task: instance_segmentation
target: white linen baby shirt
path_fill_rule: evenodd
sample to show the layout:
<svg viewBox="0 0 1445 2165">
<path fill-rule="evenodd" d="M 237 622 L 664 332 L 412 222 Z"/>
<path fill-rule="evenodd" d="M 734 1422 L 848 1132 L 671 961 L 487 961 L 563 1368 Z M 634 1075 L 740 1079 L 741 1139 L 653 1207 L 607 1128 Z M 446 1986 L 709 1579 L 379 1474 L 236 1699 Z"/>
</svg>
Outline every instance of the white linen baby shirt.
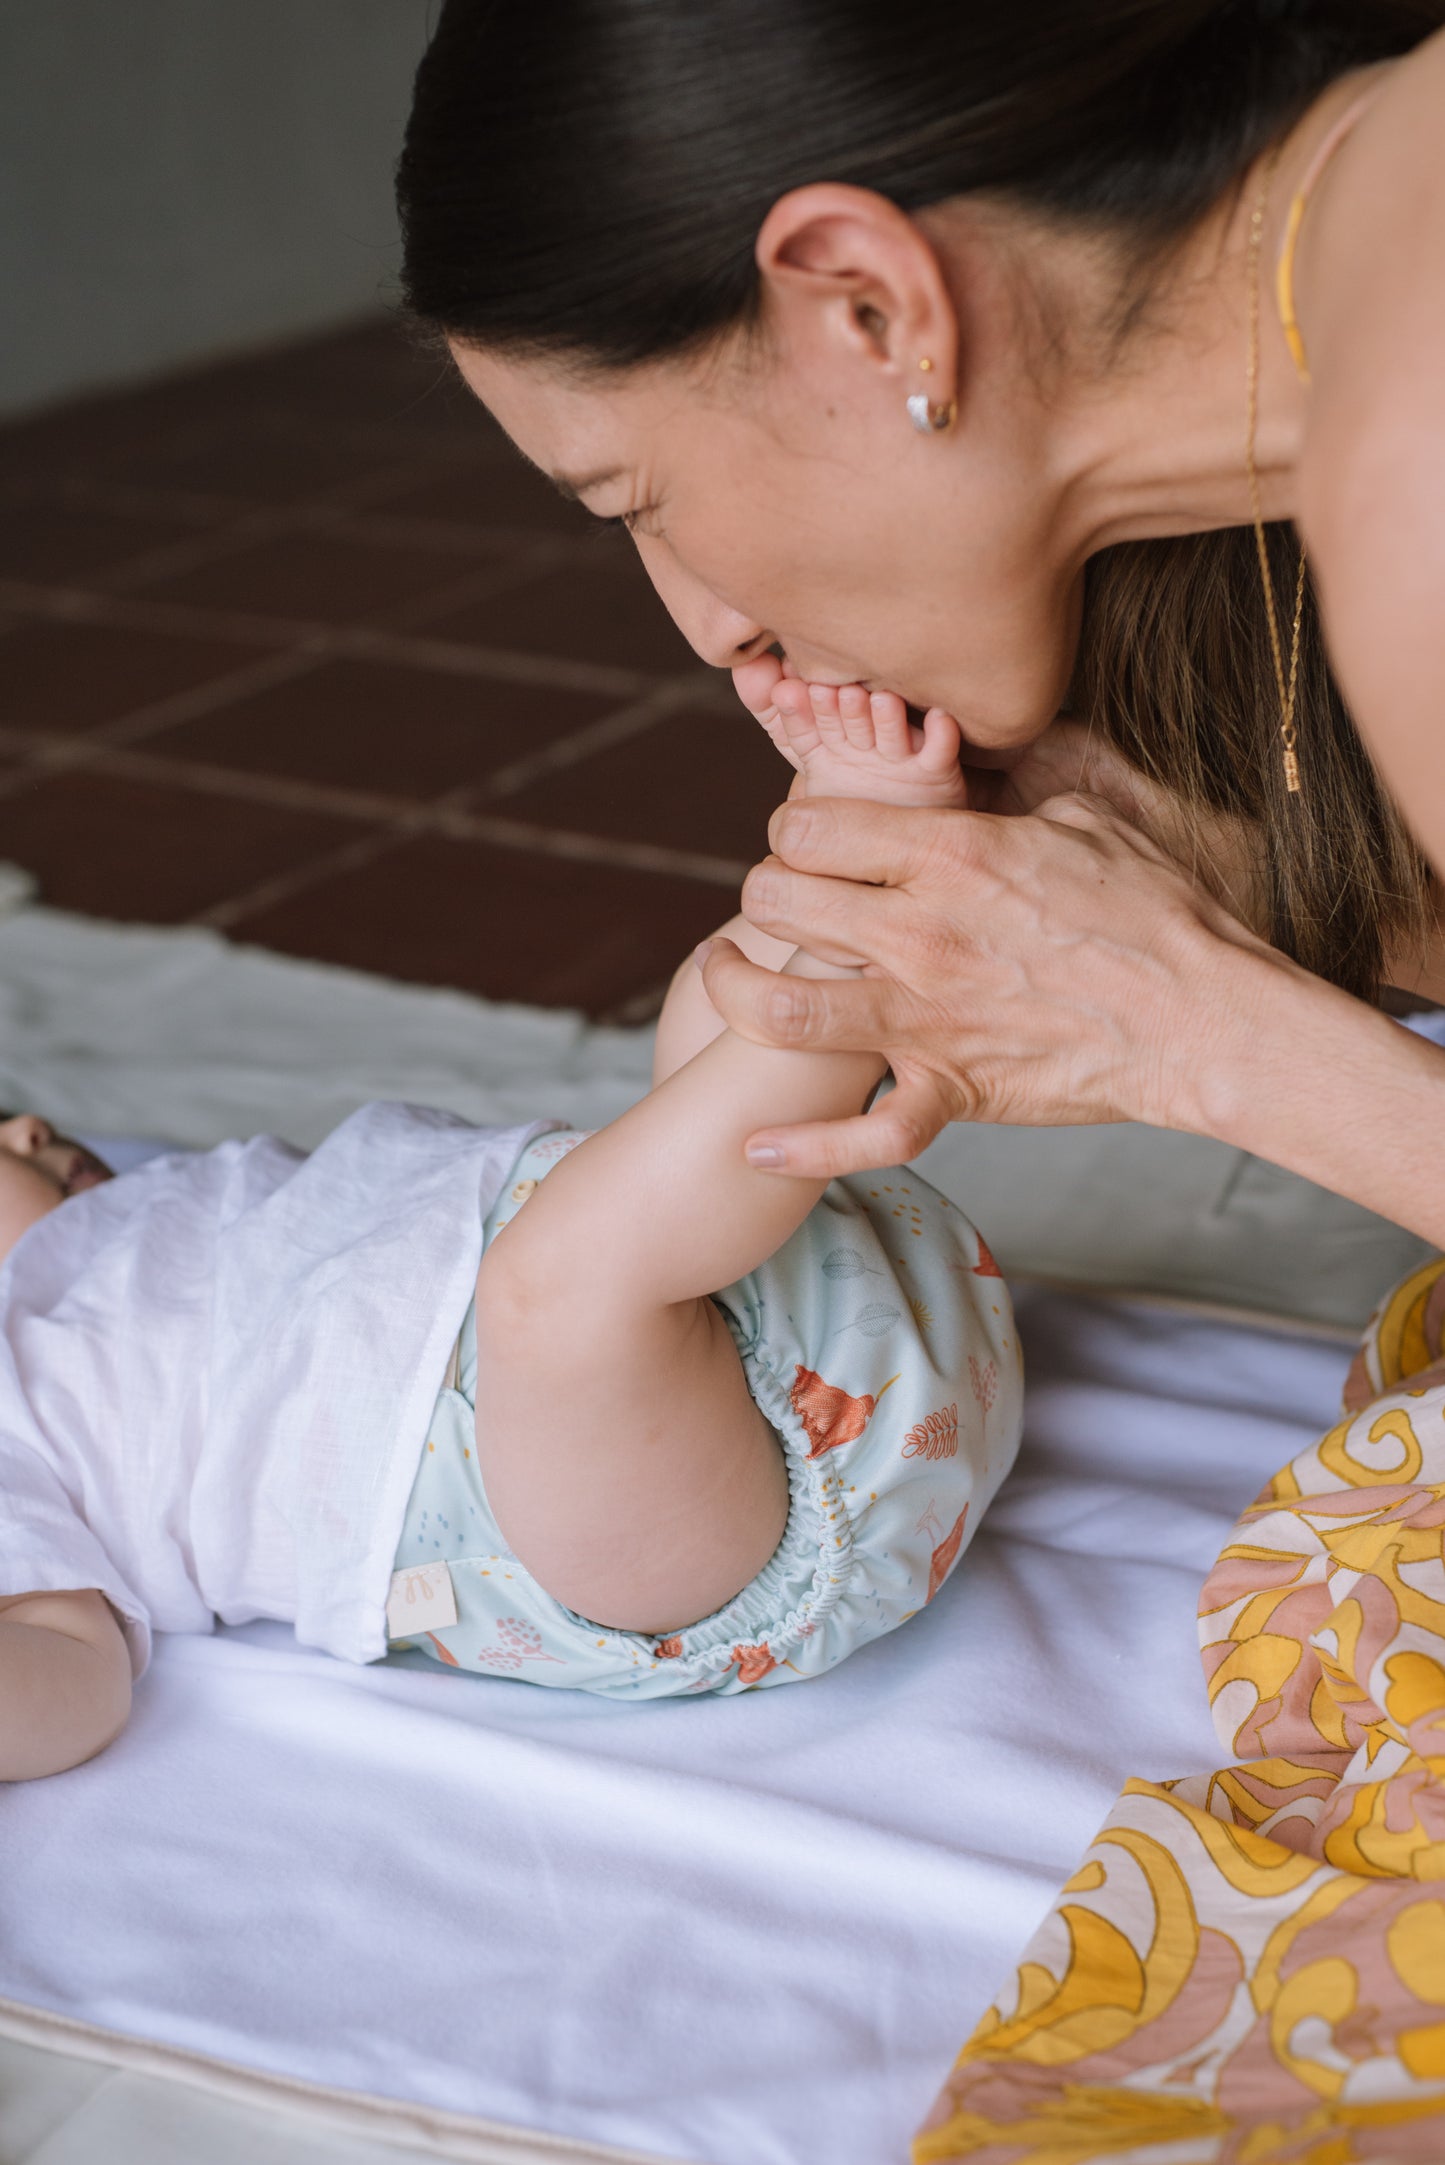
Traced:
<svg viewBox="0 0 1445 2165">
<path fill-rule="evenodd" d="M 385 1103 L 358 1111 L 309 1157 L 270 1137 L 162 1159 L 67 1201 L 23 1235 L 0 1272 L 0 1595 L 97 1586 L 123 1616 L 136 1675 L 148 1662 L 151 1629 L 199 1632 L 261 1616 L 292 1621 L 302 1642 L 361 1663 L 385 1653 L 385 1599 L 403 1515 L 437 1392 L 476 1281 L 484 1220 L 518 1155 L 540 1125 L 484 1130 L 445 1114 Z"/>
</svg>

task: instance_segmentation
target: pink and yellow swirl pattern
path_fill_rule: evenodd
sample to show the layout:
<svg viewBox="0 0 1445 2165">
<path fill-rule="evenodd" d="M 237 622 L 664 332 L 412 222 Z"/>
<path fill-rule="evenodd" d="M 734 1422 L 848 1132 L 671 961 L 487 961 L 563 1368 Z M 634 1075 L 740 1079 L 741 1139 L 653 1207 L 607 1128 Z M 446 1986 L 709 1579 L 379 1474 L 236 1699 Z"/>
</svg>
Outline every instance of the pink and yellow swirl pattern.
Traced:
<svg viewBox="0 0 1445 2165">
<path fill-rule="evenodd" d="M 1171 1782 L 1131 1781 L 1025 1955 L 1015 1978 L 967 2043 L 913 2150 L 915 2165 L 1084 2165 L 1101 2157 L 1198 2165 L 1436 2165 L 1445 2155 L 1445 1260 L 1418 1270 L 1383 1303 L 1350 1374 L 1342 1422 L 1284 1468 L 1239 1522 L 1200 1596 L 1201 1646 L 1215 1724 L 1235 1763 L 1212 1775 Z"/>
</svg>

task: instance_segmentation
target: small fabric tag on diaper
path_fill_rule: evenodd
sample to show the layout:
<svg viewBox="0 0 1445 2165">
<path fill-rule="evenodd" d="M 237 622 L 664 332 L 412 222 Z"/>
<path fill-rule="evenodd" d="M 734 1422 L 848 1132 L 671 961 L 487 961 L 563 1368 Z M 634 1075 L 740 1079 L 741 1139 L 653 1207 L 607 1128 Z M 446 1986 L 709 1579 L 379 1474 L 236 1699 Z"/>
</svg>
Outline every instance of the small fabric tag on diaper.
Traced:
<svg viewBox="0 0 1445 2165">
<path fill-rule="evenodd" d="M 457 1622 L 458 1612 L 448 1565 L 444 1560 L 397 1570 L 392 1576 L 386 1611 L 389 1637 L 395 1639 L 450 1626 Z"/>
</svg>

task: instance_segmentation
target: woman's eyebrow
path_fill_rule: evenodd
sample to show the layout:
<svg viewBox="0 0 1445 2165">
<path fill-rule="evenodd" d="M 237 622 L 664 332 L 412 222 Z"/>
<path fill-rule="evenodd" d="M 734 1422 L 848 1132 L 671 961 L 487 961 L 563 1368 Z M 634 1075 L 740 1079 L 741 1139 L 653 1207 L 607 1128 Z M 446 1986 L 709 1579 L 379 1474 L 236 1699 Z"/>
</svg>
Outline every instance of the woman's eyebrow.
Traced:
<svg viewBox="0 0 1445 2165">
<path fill-rule="evenodd" d="M 580 501 L 589 493 L 611 482 L 624 477 L 625 469 L 613 468 L 575 479 L 561 472 L 551 472 L 548 477 L 565 497 Z"/>
</svg>

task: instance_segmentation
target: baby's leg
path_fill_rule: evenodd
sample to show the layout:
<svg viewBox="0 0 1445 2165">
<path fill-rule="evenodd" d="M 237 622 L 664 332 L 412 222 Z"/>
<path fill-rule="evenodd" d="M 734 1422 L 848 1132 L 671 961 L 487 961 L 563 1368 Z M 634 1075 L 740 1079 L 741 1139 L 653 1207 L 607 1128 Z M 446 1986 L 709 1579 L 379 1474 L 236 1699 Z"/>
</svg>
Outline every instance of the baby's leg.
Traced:
<svg viewBox="0 0 1445 2165">
<path fill-rule="evenodd" d="M 728 1327 L 709 1297 L 781 1247 L 816 1202 L 824 1185 L 755 1172 L 742 1156 L 743 1141 L 761 1121 L 794 1121 L 858 1112 L 883 1071 L 875 1055 L 788 1053 L 749 1044 L 726 1031 L 622 1118 L 581 1145 L 551 1172 L 484 1258 L 477 1285 L 477 1447 L 489 1503 L 514 1553 L 553 1597 L 602 1625 L 656 1633 L 676 1632 L 725 1604 L 759 1572 L 778 1543 L 788 1515 L 788 1482 L 777 1441 L 750 1398 Z"/>
</svg>

